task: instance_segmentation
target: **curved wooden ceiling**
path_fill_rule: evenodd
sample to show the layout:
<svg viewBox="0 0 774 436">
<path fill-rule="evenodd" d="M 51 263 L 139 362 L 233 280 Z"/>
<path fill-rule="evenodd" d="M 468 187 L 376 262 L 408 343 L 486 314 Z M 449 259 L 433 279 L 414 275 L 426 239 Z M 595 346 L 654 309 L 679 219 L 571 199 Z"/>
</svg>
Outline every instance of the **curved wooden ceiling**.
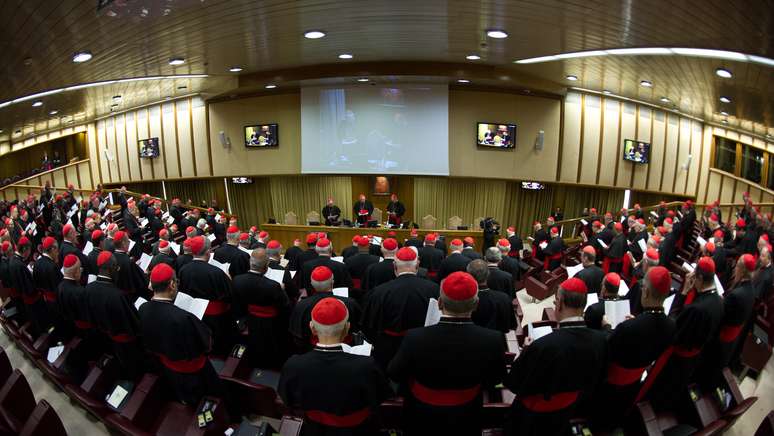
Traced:
<svg viewBox="0 0 774 436">
<path fill-rule="evenodd" d="M 720 0 L 669 1 L 665 0 L 506 1 L 376 0 L 115 0 L 98 12 L 95 0 L 7 0 L 0 2 L 0 48 L 2 52 L 0 102 L 52 88 L 93 81 L 153 75 L 207 73 L 208 79 L 190 79 L 182 91 L 176 81 L 144 82 L 88 89 L 43 98 L 44 107 L 32 108 L 28 101 L 0 109 L 0 127 L 7 133 L 23 126 L 50 122 L 49 111 L 58 110 L 58 117 L 81 114 L 87 119 L 109 113 L 112 95 L 122 94 L 126 108 L 182 93 L 201 92 L 212 95 L 238 91 L 243 82 L 255 86 L 258 79 L 282 76 L 278 71 L 307 70 L 311 67 L 342 64 L 342 75 L 352 74 L 352 64 L 423 62 L 448 65 L 450 81 L 468 73 L 475 84 L 528 87 L 554 93 L 570 85 L 596 90 L 608 89 L 618 94 L 658 104 L 662 96 L 669 97 L 671 107 L 718 123 L 720 109 L 730 113 L 729 124 L 760 133 L 774 127 L 773 68 L 754 64 L 675 56 L 657 57 L 598 57 L 525 65 L 512 64 L 517 59 L 568 52 L 623 47 L 690 47 L 723 49 L 773 58 L 774 3 L 764 0 L 730 1 Z M 81 50 L 90 50 L 95 58 L 83 64 L 71 63 L 72 54 Z M 487 28 L 505 29 L 510 37 L 500 40 L 485 37 Z M 317 40 L 304 39 L 303 31 L 322 28 L 328 36 Z M 735 74 L 730 80 L 717 77 L 713 71 L 723 65 Z M 170 57 L 185 57 L 186 64 L 174 68 L 167 63 Z M 239 83 L 227 69 L 233 65 L 243 67 Z M 653 89 L 638 86 L 641 79 L 653 81 Z M 353 60 L 338 60 L 339 53 L 353 53 Z M 721 94 L 732 98 L 732 104 L 719 104 Z M 482 60 L 466 61 L 465 55 L 479 54 Z M 569 73 L 579 76 L 577 83 L 564 80 Z"/>
</svg>

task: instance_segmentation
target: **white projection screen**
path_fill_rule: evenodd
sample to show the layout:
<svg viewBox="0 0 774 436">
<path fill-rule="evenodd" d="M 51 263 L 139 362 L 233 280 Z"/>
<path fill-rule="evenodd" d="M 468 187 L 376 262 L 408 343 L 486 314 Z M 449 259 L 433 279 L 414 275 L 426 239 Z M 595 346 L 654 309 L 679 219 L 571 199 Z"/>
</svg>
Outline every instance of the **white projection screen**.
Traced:
<svg viewBox="0 0 774 436">
<path fill-rule="evenodd" d="M 301 121 L 302 173 L 403 174 L 426 175 L 449 175 L 448 154 L 448 86 L 444 84 L 399 85 L 387 84 L 364 84 L 348 86 L 302 87 L 301 92 Z"/>
</svg>

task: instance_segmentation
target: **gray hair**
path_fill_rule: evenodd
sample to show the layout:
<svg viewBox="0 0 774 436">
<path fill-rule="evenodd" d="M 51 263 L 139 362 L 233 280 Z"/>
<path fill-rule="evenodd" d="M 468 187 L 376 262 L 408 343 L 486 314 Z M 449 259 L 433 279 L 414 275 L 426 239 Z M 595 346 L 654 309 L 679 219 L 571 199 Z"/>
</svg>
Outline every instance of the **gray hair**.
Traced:
<svg viewBox="0 0 774 436">
<path fill-rule="evenodd" d="M 476 309 L 479 299 L 477 294 L 471 298 L 466 300 L 454 300 L 450 298 L 442 291 L 440 294 L 440 300 L 443 304 L 444 310 L 455 315 L 463 315 L 472 312 Z"/>
<path fill-rule="evenodd" d="M 586 293 L 572 292 L 566 291 L 560 287 L 558 291 L 562 298 L 563 303 L 566 307 L 576 309 L 584 309 L 586 305 L 587 299 Z"/>
<path fill-rule="evenodd" d="M 268 257 L 265 249 L 261 248 L 257 248 L 253 250 L 250 256 L 250 270 L 258 272 L 262 272 L 266 271 L 268 264 Z"/>
<path fill-rule="evenodd" d="M 502 259 L 502 254 L 500 250 L 496 247 L 491 247 L 486 250 L 485 254 L 485 258 L 487 262 L 492 263 L 499 263 Z"/>
<path fill-rule="evenodd" d="M 486 284 L 488 279 L 489 273 L 489 269 L 484 261 L 480 259 L 475 259 L 468 263 L 466 270 L 476 280 L 479 285 Z"/>
<path fill-rule="evenodd" d="M 333 290 L 334 280 L 334 276 L 329 279 L 324 281 L 320 281 L 310 280 L 312 287 L 318 292 L 325 292 Z"/>
<path fill-rule="evenodd" d="M 343 320 L 338 323 L 331 325 L 324 325 L 319 323 L 313 319 L 311 321 L 312 325 L 318 336 L 335 337 L 341 336 L 348 323 L 349 314 L 347 308 L 347 313 Z"/>
<path fill-rule="evenodd" d="M 333 251 L 333 246 L 332 241 L 327 247 L 323 247 L 315 246 L 315 251 L 319 254 L 329 254 Z"/>
</svg>

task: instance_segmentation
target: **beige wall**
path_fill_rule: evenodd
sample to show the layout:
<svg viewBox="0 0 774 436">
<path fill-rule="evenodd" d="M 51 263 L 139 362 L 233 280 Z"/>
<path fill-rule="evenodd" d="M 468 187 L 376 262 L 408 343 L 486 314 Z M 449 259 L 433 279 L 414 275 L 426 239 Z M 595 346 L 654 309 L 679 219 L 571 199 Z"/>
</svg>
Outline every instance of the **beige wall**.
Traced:
<svg viewBox="0 0 774 436">
<path fill-rule="evenodd" d="M 26 179 L 17 182 L 15 184 L 33 186 L 43 186 L 47 180 L 50 182 L 51 186 L 59 188 L 66 188 L 69 183 L 86 191 L 90 191 L 96 186 L 97 180 L 92 173 L 90 163 L 88 159 L 86 159 L 54 169 Z M 33 188 L 19 188 L 11 186 L 0 188 L 0 198 L 9 201 L 23 198 L 30 194 L 39 195 L 41 189 Z"/>
<path fill-rule="evenodd" d="M 80 125 L 58 129 L 54 129 L 44 133 L 26 138 L 22 141 L 10 142 L 0 142 L 0 156 L 10 152 L 19 150 L 44 142 L 61 137 L 70 135 L 75 133 L 87 131 L 87 124 L 82 124 Z M 23 131 L 22 136 L 26 136 L 35 132 L 27 127 Z M 41 128 L 47 127 L 45 126 L 38 126 Z"/>
<path fill-rule="evenodd" d="M 698 199 L 701 202 L 711 202 L 717 199 L 722 203 L 742 203 L 743 199 L 743 193 L 748 192 L 752 201 L 757 204 L 774 202 L 774 191 L 770 190 L 728 173 L 713 168 L 708 171 L 708 178 L 709 182 L 705 192 L 706 196 Z M 726 222 L 732 215 L 732 207 L 722 207 L 723 218 Z M 761 213 L 770 213 L 774 212 L 774 208 L 770 206 L 761 206 Z"/>
</svg>

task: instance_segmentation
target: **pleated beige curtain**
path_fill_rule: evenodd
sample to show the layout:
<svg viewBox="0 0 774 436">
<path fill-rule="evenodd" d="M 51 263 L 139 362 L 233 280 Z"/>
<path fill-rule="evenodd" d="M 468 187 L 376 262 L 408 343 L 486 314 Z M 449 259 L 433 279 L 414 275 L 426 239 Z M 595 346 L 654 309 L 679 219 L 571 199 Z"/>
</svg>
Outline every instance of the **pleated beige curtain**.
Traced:
<svg viewBox="0 0 774 436">
<path fill-rule="evenodd" d="M 297 215 L 299 224 L 305 223 L 306 213 L 313 211 L 320 213 L 325 205 L 328 197 L 333 196 L 337 205 L 341 208 L 343 218 L 351 217 L 352 201 L 352 195 L 351 178 L 347 176 L 313 176 L 306 175 L 302 176 L 275 177 L 270 179 L 270 195 L 272 203 L 272 208 L 279 223 L 284 222 L 284 215 L 291 210 Z"/>
<path fill-rule="evenodd" d="M 414 219 L 417 223 L 421 223 L 424 216 L 431 215 L 437 219 L 437 228 L 446 228 L 448 219 L 453 216 L 460 216 L 463 224 L 478 228 L 477 218 L 492 216 L 498 220 L 502 220 L 505 210 L 506 190 L 507 182 L 498 180 L 484 180 L 431 177 L 415 177 L 414 182 Z"/>
<path fill-rule="evenodd" d="M 209 204 L 212 199 L 216 199 L 220 207 L 226 209 L 225 189 L 223 183 L 223 179 L 218 178 L 216 179 L 186 180 L 187 181 L 171 181 L 165 182 L 168 200 L 179 197 L 184 204 L 190 199 L 195 206 L 200 206 L 204 203 Z"/>
<path fill-rule="evenodd" d="M 557 194 L 555 197 L 555 205 L 563 208 L 565 219 L 580 217 L 584 208 L 596 208 L 601 215 L 608 211 L 614 213 L 620 210 L 623 206 L 624 190 L 597 188 L 562 186 L 557 187 Z"/>
<path fill-rule="evenodd" d="M 244 229 L 254 225 L 259 225 L 268 222 L 269 218 L 277 218 L 274 213 L 271 196 L 270 185 L 270 179 L 265 177 L 253 178 L 253 184 L 235 184 L 229 181 L 229 192 L 232 212 L 238 216 L 239 226 Z M 278 219 L 278 223 L 282 220 Z"/>
<path fill-rule="evenodd" d="M 550 214 L 553 208 L 554 197 L 556 189 L 560 189 L 562 187 L 546 186 L 544 190 L 530 190 L 522 189 L 521 182 L 508 182 L 506 194 L 505 213 L 500 222 L 503 229 L 510 226 L 514 226 L 518 235 L 523 238 L 532 234 L 532 225 L 535 220 L 544 221 Z M 505 235 L 504 230 L 500 234 Z"/>
</svg>

